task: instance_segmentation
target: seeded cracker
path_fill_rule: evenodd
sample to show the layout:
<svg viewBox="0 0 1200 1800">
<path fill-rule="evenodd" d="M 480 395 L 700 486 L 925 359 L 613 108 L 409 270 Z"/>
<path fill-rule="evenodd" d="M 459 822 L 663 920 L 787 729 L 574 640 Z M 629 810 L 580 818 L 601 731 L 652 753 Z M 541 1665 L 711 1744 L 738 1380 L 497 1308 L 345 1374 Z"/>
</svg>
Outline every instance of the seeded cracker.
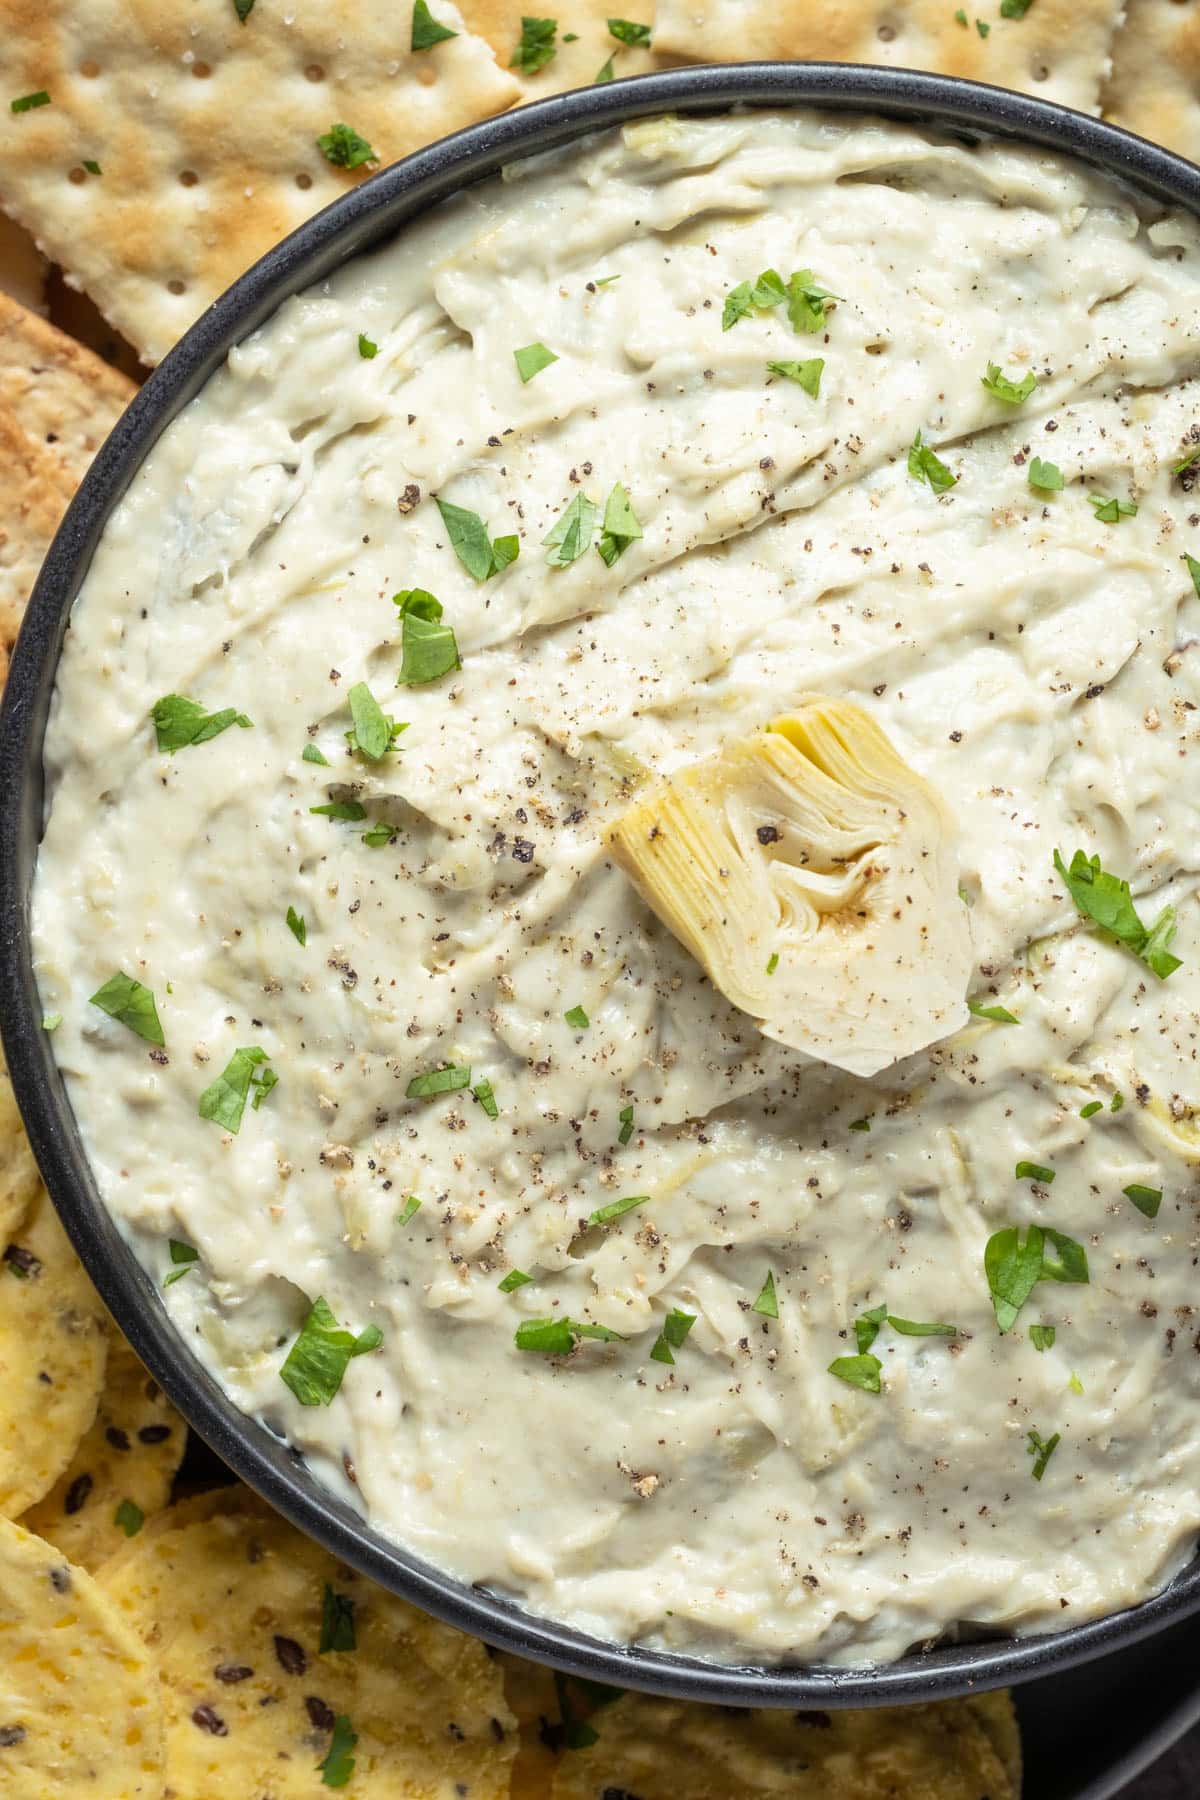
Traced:
<svg viewBox="0 0 1200 1800">
<path fill-rule="evenodd" d="M 639 1800 L 756 1800 L 785 1795 L 788 1800 L 991 1800 L 1017 1800 L 1018 1791 L 969 1702 L 840 1713 L 733 1712 L 631 1694 L 591 1718 L 599 1737 L 593 1747 L 564 1754 L 555 1777 L 550 1800 L 597 1800 L 614 1792 L 637 1794 Z"/>
<path fill-rule="evenodd" d="M 104 1309 L 66 1237 L 44 1188 L 0 1261 L 0 1517 L 17 1517 L 44 1495 L 63 1472 L 95 1416 L 104 1377 L 108 1341 Z"/>
<path fill-rule="evenodd" d="M 71 1566 L 58 1551 L 16 1525 L 0 1520 L 0 1792 L 20 1800 L 160 1800 L 163 1790 L 161 1719 L 154 1671 L 136 1634 L 87 1573 Z"/>
<path fill-rule="evenodd" d="M 504 108 L 520 95 L 514 76 L 498 68 L 485 41 L 471 33 L 451 0 L 434 0 L 432 11 L 456 36 L 417 53 L 411 50 L 411 5 L 365 6 L 346 0 L 258 0 L 241 24 L 232 0 L 87 0 L 3 0 L 0 28 L 0 96 L 47 91 L 51 102 L 13 116 L 6 99 L 0 113 L 0 206 L 33 232 L 45 253 L 61 263 L 149 362 L 157 362 L 203 309 L 250 263 L 306 218 L 372 171 L 369 163 L 352 170 L 330 165 L 315 142 L 337 122 L 350 126 L 386 163 L 444 134 Z"/>
<path fill-rule="evenodd" d="M 346 1569 L 278 1518 L 233 1512 L 162 1532 L 100 1571 L 99 1581 L 154 1651 L 159 1667 L 166 1724 L 166 1785 L 183 1797 L 269 1794 L 276 1800 L 323 1792 L 316 1766 L 330 1751 L 335 1718 L 344 1714 L 358 1738 L 351 1791 L 378 1800 L 442 1800 L 463 1791 L 473 1800 L 505 1800 L 516 1743 L 515 1721 L 504 1698 L 501 1674 L 479 1643 L 430 1619 Z M 319 1651 L 326 1585 L 353 1604 L 354 1649 Z"/>
<path fill-rule="evenodd" d="M 1121 0 L 1034 0 L 1023 18 L 1002 17 L 995 1 L 964 8 L 966 23 L 959 22 L 953 0 L 896 0 L 896 4 L 864 4 L 862 0 L 836 0 L 822 6 L 782 5 L 776 0 L 657 0 L 655 47 L 660 53 L 704 61 L 740 61 L 772 57 L 873 63 L 927 70 L 989 82 L 1094 113 L 1108 68 L 1113 31 L 1122 11 Z M 974 25 L 978 16 L 989 29 L 984 37 Z"/>
<path fill-rule="evenodd" d="M 168 1506 L 172 1481 L 185 1448 L 186 1426 L 124 1339 L 114 1332 L 110 1343 L 105 1384 L 95 1420 L 54 1487 L 20 1522 L 92 1572 L 144 1528 L 144 1521 Z"/>
</svg>

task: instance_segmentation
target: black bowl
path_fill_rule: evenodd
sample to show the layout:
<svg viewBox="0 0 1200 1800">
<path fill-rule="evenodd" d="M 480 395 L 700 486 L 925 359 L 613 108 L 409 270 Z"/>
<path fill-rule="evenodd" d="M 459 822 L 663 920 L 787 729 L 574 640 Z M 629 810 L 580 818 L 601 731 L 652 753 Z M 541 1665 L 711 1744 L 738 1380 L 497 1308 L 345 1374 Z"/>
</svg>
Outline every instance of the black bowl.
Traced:
<svg viewBox="0 0 1200 1800">
<path fill-rule="evenodd" d="M 979 84 L 898 70 L 846 65 L 769 63 L 681 69 L 561 95 L 464 130 L 404 159 L 342 197 L 270 252 L 209 309 L 151 377 L 97 456 L 47 555 L 14 654 L 0 719 L 0 1022 L 14 1087 L 42 1173 L 75 1246 L 118 1323 L 180 1411 L 223 1460 L 289 1519 L 343 1560 L 437 1616 L 502 1647 L 604 1682 L 723 1703 L 825 1708 L 922 1700 L 1029 1680 L 1126 1646 L 1200 1609 L 1200 1562 L 1194 1562 L 1166 1591 L 1136 1608 L 1050 1635 L 943 1645 L 868 1669 L 734 1666 L 602 1641 L 525 1611 L 512 1601 L 454 1579 L 386 1540 L 322 1487 L 288 1446 L 234 1407 L 189 1350 L 99 1198 L 42 1019 L 30 960 L 29 895 L 42 819 L 42 738 L 69 611 L 108 517 L 160 434 L 237 344 L 284 302 L 450 194 L 507 163 L 631 119 L 664 112 L 713 113 L 735 107 L 808 105 L 909 119 L 967 140 L 994 136 L 1076 156 L 1152 197 L 1200 213 L 1200 169 L 1151 144 L 1070 110 Z"/>
</svg>

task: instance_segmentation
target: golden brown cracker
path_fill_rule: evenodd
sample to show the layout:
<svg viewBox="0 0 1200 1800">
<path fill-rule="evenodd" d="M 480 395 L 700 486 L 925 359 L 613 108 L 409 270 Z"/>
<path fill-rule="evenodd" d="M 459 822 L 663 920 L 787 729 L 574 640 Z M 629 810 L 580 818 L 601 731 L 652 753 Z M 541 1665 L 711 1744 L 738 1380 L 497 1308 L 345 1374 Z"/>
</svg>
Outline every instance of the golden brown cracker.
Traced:
<svg viewBox="0 0 1200 1800">
<path fill-rule="evenodd" d="M 511 1800 L 545 1800 L 551 1789 L 554 1772 L 560 1756 L 561 1709 L 553 1670 L 502 1651 L 495 1657 L 502 1671 L 506 1699 L 518 1722 L 520 1745 L 511 1778 Z"/>
<path fill-rule="evenodd" d="M 187 1427 L 125 1340 L 114 1331 L 110 1342 L 105 1382 L 96 1416 L 69 1465 L 49 1493 L 23 1516 L 21 1523 L 57 1547 L 74 1562 L 93 1572 L 143 1528 L 147 1520 L 167 1507 L 173 1479 L 184 1451 Z"/>
<path fill-rule="evenodd" d="M 1103 115 L 1118 125 L 1163 144 L 1195 161 L 1200 157 L 1200 4 L 1195 0 L 1128 0 L 1124 21 L 1113 42 L 1112 71 L 1103 93 Z"/>
<path fill-rule="evenodd" d="M 1122 10 L 1121 0 L 1034 0 L 1023 18 L 1003 17 L 995 0 L 958 8 L 948 0 L 834 0 L 820 6 L 780 5 L 777 0 L 657 0 L 654 43 L 659 52 L 693 60 L 733 62 L 766 58 L 863 62 L 929 70 L 1016 89 L 1087 111 L 1095 111 L 1108 66 L 1113 32 Z"/>
<path fill-rule="evenodd" d="M 159 1800 L 163 1792 L 162 1725 L 155 1671 L 138 1635 L 86 1572 L 70 1565 L 58 1550 L 19 1526 L 0 1519 L 0 1793 L 26 1800 Z"/>
<path fill-rule="evenodd" d="M 283 1521 L 263 1512 L 232 1512 L 163 1532 L 102 1570 L 99 1579 L 128 1619 L 153 1646 L 160 1670 L 166 1726 L 167 1785 L 182 1796 L 270 1792 L 274 1800 L 321 1792 L 317 1766 L 330 1750 L 335 1719 L 344 1716 L 357 1736 L 352 1790 L 379 1800 L 438 1800 L 464 1789 L 475 1800 L 507 1800 L 517 1734 L 498 1668 L 477 1641 L 448 1629 L 345 1568 Z M 320 1650 L 326 1590 L 339 1597 L 342 1626 L 352 1616 L 354 1648 Z"/>
<path fill-rule="evenodd" d="M 975 1712 L 964 1702 L 847 1712 L 736 1711 L 630 1694 L 591 1719 L 598 1735 L 594 1747 L 564 1753 L 550 1789 L 551 1800 L 598 1800 L 615 1790 L 638 1795 L 638 1800 L 766 1800 L 777 1795 L 793 1800 L 956 1800 L 1017 1800 L 1018 1792 Z"/>
<path fill-rule="evenodd" d="M 10 653 L 43 558 L 76 486 L 62 461 L 50 449 L 26 433 L 12 414 L 0 407 L 0 464 L 5 474 L 0 486 L 0 688 L 6 678 Z"/>
<path fill-rule="evenodd" d="M 552 9 L 541 15 L 524 0 L 460 0 L 466 22 L 490 44 L 501 67 L 509 70 L 521 84 L 523 100 L 535 100 L 550 94 L 592 84 L 611 57 L 614 79 L 642 73 L 663 65 L 653 47 L 627 43 L 609 31 L 608 19 L 626 19 L 625 9 L 606 0 L 575 0 L 571 6 L 557 13 L 553 56 L 539 69 L 529 71 L 513 60 L 522 36 L 523 16 L 551 17 Z M 654 27 L 654 0 L 629 0 L 629 22 Z"/>
<path fill-rule="evenodd" d="M 135 393 L 134 383 L 43 319 L 0 292 L 0 407 L 15 419 L 23 431 L 52 450 L 77 485 L 95 453 Z"/>
<path fill-rule="evenodd" d="M 13 221 L 0 212 L 0 293 L 7 294 L 25 307 L 42 312 L 46 306 L 46 281 L 48 268 L 32 237 Z"/>
<path fill-rule="evenodd" d="M 108 1342 L 105 1310 L 64 1232 L 44 1188 L 0 1260 L 0 1517 L 17 1518 L 44 1496 L 65 1469 L 95 1417 L 104 1378 Z"/>
<path fill-rule="evenodd" d="M 5 1250 L 27 1214 L 40 1186 L 38 1169 L 26 1137 L 7 1070 L 0 1056 L 0 1255 Z M 0 661 L 0 678 L 4 666 Z"/>
<path fill-rule="evenodd" d="M 63 264 L 148 362 L 157 362 L 206 306 L 254 260 L 306 218 L 372 171 L 331 166 L 315 141 L 335 123 L 346 123 L 372 146 L 382 164 L 512 103 L 520 89 L 449 0 L 434 0 L 430 12 L 458 35 L 423 51 L 411 51 L 412 6 L 364 7 L 351 0 L 258 0 L 242 24 L 231 0 L 191 0 L 173 7 L 151 0 L 2 0 L 0 7 L 0 93 L 16 96 L 46 91 L 51 102 L 20 113 L 0 112 L 0 205 L 34 233 L 45 253 Z"/>
</svg>

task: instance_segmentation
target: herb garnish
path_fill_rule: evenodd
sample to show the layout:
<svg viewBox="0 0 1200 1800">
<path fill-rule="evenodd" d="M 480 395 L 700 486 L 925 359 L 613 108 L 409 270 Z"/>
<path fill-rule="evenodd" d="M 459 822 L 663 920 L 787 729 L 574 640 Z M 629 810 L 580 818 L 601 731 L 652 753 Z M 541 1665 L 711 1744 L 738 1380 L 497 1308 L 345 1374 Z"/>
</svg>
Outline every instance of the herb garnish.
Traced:
<svg viewBox="0 0 1200 1800">
<path fill-rule="evenodd" d="M 249 729 L 253 721 L 233 707 L 209 714 L 197 701 L 171 693 L 154 704 L 151 716 L 155 728 L 158 750 L 173 753 L 183 747 L 200 744 L 212 739 L 233 725 Z"/>
<path fill-rule="evenodd" d="M 1028 370 L 1018 383 L 1005 375 L 997 363 L 988 361 L 986 376 L 981 377 L 981 384 L 993 397 L 1010 405 L 1020 405 L 1032 395 L 1038 384 L 1033 372 Z"/>
<path fill-rule="evenodd" d="M 542 370 L 559 360 L 558 356 L 539 341 L 513 351 L 518 373 L 523 384 L 527 383 Z"/>
<path fill-rule="evenodd" d="M 594 1210 L 589 1216 L 587 1223 L 591 1226 L 609 1223 L 629 1211 L 649 1201 L 649 1195 L 639 1195 L 622 1198 Z"/>
<path fill-rule="evenodd" d="M 199 1096 L 198 1115 L 235 1134 L 239 1131 L 247 1099 L 253 1090 L 252 1107 L 257 1110 L 266 1096 L 279 1081 L 273 1069 L 267 1068 L 258 1073 L 259 1067 L 269 1061 L 268 1054 L 256 1045 L 237 1049 L 221 1074 Z"/>
<path fill-rule="evenodd" d="M 395 1223 L 399 1226 L 406 1226 L 420 1209 L 422 1203 L 419 1198 L 414 1195 L 409 1195 L 406 1199 L 403 1209 L 396 1217 Z"/>
<path fill-rule="evenodd" d="M 610 55 L 603 64 L 592 79 L 592 85 L 604 84 L 615 79 L 614 56 Z"/>
<path fill-rule="evenodd" d="M 633 47 L 649 47 L 651 43 L 652 30 L 651 26 L 620 18 L 608 18 L 607 25 L 609 33 L 620 42 Z"/>
<path fill-rule="evenodd" d="M 575 1005 L 562 1014 L 565 1022 L 574 1029 L 579 1031 L 586 1030 L 590 1024 L 589 1016 L 581 1005 Z"/>
<path fill-rule="evenodd" d="M 455 38 L 458 34 L 453 30 L 439 23 L 431 14 L 426 0 L 414 0 L 412 18 L 410 47 L 413 52 L 428 50 L 438 43 Z"/>
<path fill-rule="evenodd" d="M 89 1003 L 96 1006 L 152 1044 L 163 1048 L 165 1042 L 162 1027 L 157 1014 L 155 998 L 151 990 L 134 978 L 118 971 L 90 997 Z"/>
<path fill-rule="evenodd" d="M 521 34 L 510 61 L 510 67 L 517 67 L 527 74 L 537 73 L 557 54 L 555 40 L 557 29 L 557 19 L 523 16 Z"/>
<path fill-rule="evenodd" d="M 1088 858 L 1082 850 L 1075 851 L 1069 868 L 1065 865 L 1057 848 L 1054 853 L 1054 866 L 1066 884 L 1077 909 L 1121 941 L 1151 969 L 1160 980 L 1165 980 L 1182 962 L 1168 950 L 1176 930 L 1174 906 L 1165 907 L 1149 930 L 1141 921 L 1134 906 L 1128 882 L 1103 870 L 1098 855 Z"/>
<path fill-rule="evenodd" d="M 958 1335 L 958 1328 L 952 1324 L 933 1322 L 918 1322 L 907 1320 L 888 1314 L 887 1323 L 896 1331 L 907 1336 L 936 1336 L 953 1337 Z"/>
<path fill-rule="evenodd" d="M 695 1322 L 696 1316 L 673 1308 L 666 1316 L 659 1334 L 650 1351 L 651 1360 L 674 1366 L 675 1359 L 672 1350 L 681 1348 Z"/>
<path fill-rule="evenodd" d="M 122 1530 L 126 1538 L 131 1538 L 140 1531 L 144 1523 L 145 1515 L 142 1509 L 130 1499 L 124 1497 L 116 1507 L 113 1517 L 113 1523 Z"/>
<path fill-rule="evenodd" d="M 1029 1330 L 1030 1339 L 1035 1349 L 1039 1352 L 1043 1352 L 1053 1347 L 1056 1337 L 1056 1327 L 1036 1323 L 1030 1325 Z"/>
<path fill-rule="evenodd" d="M 765 971 L 768 976 L 773 975 L 776 971 L 778 967 L 780 958 L 778 952 L 773 952 L 768 959 L 766 966 Z"/>
<path fill-rule="evenodd" d="M 355 1604 L 353 1597 L 336 1591 L 326 1583 L 324 1589 L 318 1653 L 322 1655 L 332 1652 L 352 1652 L 356 1650 Z"/>
<path fill-rule="evenodd" d="M 801 361 L 792 360 L 778 361 L 768 361 L 767 366 L 768 371 L 795 381 L 810 395 L 815 398 L 819 397 L 820 384 L 824 366 L 824 359 L 814 358 Z"/>
<path fill-rule="evenodd" d="M 628 490 L 618 481 L 611 491 L 606 502 L 597 551 L 607 566 L 611 567 L 630 545 L 643 536 L 642 527 L 634 512 Z"/>
<path fill-rule="evenodd" d="M 1023 19 L 1035 0 L 1001 0 L 1000 11 L 1001 17 L 1015 19 Z"/>
<path fill-rule="evenodd" d="M 618 1134 L 618 1141 L 623 1145 L 629 1143 L 634 1131 L 634 1106 L 630 1104 L 620 1109 L 618 1116 L 620 1123 L 620 1128 Z"/>
<path fill-rule="evenodd" d="M 173 1267 L 164 1278 L 162 1285 L 164 1289 L 182 1279 L 199 1259 L 199 1252 L 191 1245 L 180 1240 L 168 1239 L 170 1259 Z"/>
<path fill-rule="evenodd" d="M 505 1275 L 498 1284 L 499 1291 L 506 1293 L 513 1292 L 522 1286 L 532 1282 L 533 1277 L 518 1269 L 514 1268 Z"/>
<path fill-rule="evenodd" d="M 286 915 L 286 924 L 296 940 L 302 947 L 306 946 L 307 933 L 306 922 L 303 916 L 299 914 L 293 906 L 289 905 Z"/>
<path fill-rule="evenodd" d="M 384 1341 L 378 1325 L 369 1325 L 357 1336 L 339 1326 L 326 1301 L 319 1296 L 313 1303 L 310 1311 L 280 1370 L 281 1377 L 302 1406 L 329 1405 L 339 1390 L 351 1359 L 375 1349 Z"/>
<path fill-rule="evenodd" d="M 378 345 L 363 333 L 359 333 L 357 340 L 358 350 L 360 358 L 368 360 L 375 358 L 378 353 Z"/>
<path fill-rule="evenodd" d="M 823 329 L 831 302 L 835 301 L 840 297 L 816 285 L 813 270 L 804 269 L 792 274 L 787 285 L 786 296 L 788 317 L 793 329 L 799 333 L 811 334 Z"/>
<path fill-rule="evenodd" d="M 489 1118 L 495 1120 L 499 1114 L 499 1108 L 495 1099 L 493 1086 L 489 1079 L 484 1078 L 474 1085 L 471 1090 L 474 1097 Z"/>
<path fill-rule="evenodd" d="M 1089 495 L 1088 499 L 1094 510 L 1096 521 L 1112 524 L 1117 523 L 1122 516 L 1133 516 L 1138 513 L 1137 503 L 1115 497 L 1104 497 L 1097 495 Z"/>
<path fill-rule="evenodd" d="M 1010 1330 L 1034 1286 L 1042 1279 L 1070 1283 L 1088 1283 L 1089 1275 L 1085 1251 L 1081 1245 L 1055 1230 L 1030 1224 L 1022 1237 L 1018 1227 L 1008 1227 L 991 1235 L 985 1248 L 984 1266 L 998 1327 L 1002 1335 Z M 1048 1242 L 1057 1255 L 1047 1248 Z"/>
<path fill-rule="evenodd" d="M 471 1072 L 470 1066 L 452 1065 L 424 1072 L 413 1077 L 408 1084 L 405 1097 L 412 1099 L 428 1098 L 470 1086 Z"/>
<path fill-rule="evenodd" d="M 883 1303 L 855 1319 L 854 1326 L 857 1348 L 860 1353 L 865 1353 L 870 1350 L 887 1315 L 887 1303 Z"/>
<path fill-rule="evenodd" d="M 1031 487 L 1045 491 L 1058 491 L 1063 489 L 1065 484 L 1063 474 L 1057 465 L 1051 461 L 1041 459 L 1035 455 L 1031 457 L 1028 467 L 1028 483 Z"/>
<path fill-rule="evenodd" d="M 968 999 L 967 1004 L 969 1013 L 973 1016 L 993 1022 L 1008 1024 L 1019 1024 L 1017 1016 L 999 1004 L 985 1004 L 980 1001 Z"/>
<path fill-rule="evenodd" d="M 889 1313 L 885 1302 L 854 1319 L 854 1326 L 857 1349 L 861 1356 L 870 1350 L 882 1326 L 885 1322 L 902 1335 L 911 1336 L 958 1336 L 957 1326 L 944 1323 L 911 1321 Z"/>
<path fill-rule="evenodd" d="M 1103 1110 L 1103 1103 L 1097 1099 L 1087 1103 L 1079 1109 L 1079 1116 L 1084 1119 L 1089 1119 L 1097 1113 Z"/>
<path fill-rule="evenodd" d="M 552 1355 L 569 1354 L 579 1339 L 593 1339 L 606 1342 L 624 1341 L 623 1335 L 603 1326 L 584 1323 L 564 1317 L 527 1320 L 517 1327 L 514 1337 L 516 1349 Z"/>
<path fill-rule="evenodd" d="M 908 473 L 916 479 L 927 483 L 936 495 L 940 495 L 955 485 L 958 479 L 937 456 L 932 449 L 923 443 L 922 432 L 918 428 L 908 452 L 907 463 Z"/>
<path fill-rule="evenodd" d="M 255 0 L 233 0 L 235 12 L 241 24 L 245 24 L 255 4 Z"/>
<path fill-rule="evenodd" d="M 310 741 L 306 743 L 301 753 L 301 760 L 311 764 L 322 766 L 329 766 L 329 761 L 316 744 Z"/>
<path fill-rule="evenodd" d="M 328 162 L 335 166 L 349 170 L 353 170 L 369 162 L 375 162 L 379 160 L 371 145 L 346 123 L 339 122 L 331 125 L 328 132 L 317 137 L 316 142 Z"/>
<path fill-rule="evenodd" d="M 356 1761 L 352 1753 L 358 1741 L 357 1735 L 352 1728 L 348 1714 L 338 1714 L 335 1718 L 330 1745 L 326 1755 L 317 1765 L 322 1774 L 323 1785 L 339 1790 L 348 1784 L 354 1772 Z"/>
<path fill-rule="evenodd" d="M 402 627 L 402 667 L 396 685 L 418 685 L 434 680 L 462 666 L 453 628 L 441 624 L 444 609 L 439 601 L 426 589 L 403 590 L 392 598 L 397 606 Z"/>
<path fill-rule="evenodd" d="M 872 1393 L 879 1393 L 881 1389 L 880 1375 L 882 1366 L 880 1360 L 872 1354 L 860 1354 L 853 1356 L 842 1356 L 835 1359 L 828 1365 L 828 1372 L 850 1385 Z"/>
<path fill-rule="evenodd" d="M 42 1028 L 44 1032 L 51 1033 L 57 1029 L 62 1023 L 63 1015 L 57 1012 L 44 1014 L 42 1020 Z"/>
<path fill-rule="evenodd" d="M 347 696 L 354 728 L 346 734 L 349 750 L 358 752 L 370 761 L 377 761 L 393 749 L 396 737 L 409 727 L 404 723 L 398 723 L 389 716 L 385 715 L 365 682 L 358 682 L 351 687 Z"/>
<path fill-rule="evenodd" d="M 816 285 L 812 270 L 794 271 L 786 286 L 776 269 L 767 269 L 752 283 L 746 281 L 736 285 L 726 296 L 722 316 L 722 330 L 728 330 L 752 311 L 766 312 L 786 301 L 789 320 L 796 332 L 812 333 L 823 328 L 829 303 L 839 297 Z"/>
<path fill-rule="evenodd" d="M 93 159 L 84 159 L 83 166 L 89 173 L 99 177 L 102 173 L 101 165 Z"/>
<path fill-rule="evenodd" d="M 358 801 L 333 801 L 309 807 L 310 814 L 316 814 L 343 821 L 358 822 L 367 817 L 365 807 Z"/>
<path fill-rule="evenodd" d="M 779 1313 L 773 1271 L 769 1271 L 757 1298 L 752 1302 L 751 1310 L 767 1318 L 778 1319 Z"/>
<path fill-rule="evenodd" d="M 1052 1183 L 1055 1178 L 1055 1171 L 1047 1166 L 1025 1160 L 1021 1160 L 1016 1163 L 1015 1172 L 1015 1178 L 1019 1180 L 1026 1179 L 1047 1184 Z"/>
<path fill-rule="evenodd" d="M 1028 1433 L 1027 1453 L 1035 1459 L 1031 1473 L 1035 1480 L 1041 1481 L 1049 1461 L 1060 1441 L 1060 1434 L 1056 1432 L 1048 1439 L 1043 1439 L 1036 1430 L 1030 1429 Z"/>
<path fill-rule="evenodd" d="M 519 551 L 519 539 L 514 533 L 492 540 L 481 517 L 471 510 L 454 505 L 439 498 L 436 503 L 448 533 L 451 545 L 459 560 L 476 581 L 482 582 L 501 571 L 517 558 Z"/>
<path fill-rule="evenodd" d="M 385 847 L 394 842 L 399 833 L 399 828 L 385 821 L 377 821 L 361 834 L 363 842 L 368 847 Z"/>
<path fill-rule="evenodd" d="M 566 567 L 584 554 L 592 541 L 599 512 L 598 506 L 581 490 L 561 514 L 542 541 L 547 551 L 545 560 L 551 567 Z"/>
<path fill-rule="evenodd" d="M 849 1123 L 848 1129 L 857 1132 L 869 1132 L 871 1128 L 870 1117 L 864 1117 Z"/>
<path fill-rule="evenodd" d="M 1125 1186 L 1122 1191 L 1142 1214 L 1151 1219 L 1156 1217 L 1160 1208 L 1162 1199 L 1162 1191 L 1137 1183 Z"/>
<path fill-rule="evenodd" d="M 1194 588 L 1198 596 L 1200 596 L 1200 562 L 1189 554 L 1184 552 L 1184 559 L 1192 579 Z"/>
<path fill-rule="evenodd" d="M 50 104 L 52 99 L 46 90 L 41 90 L 13 99 L 10 104 L 12 114 L 20 114 Z"/>
</svg>

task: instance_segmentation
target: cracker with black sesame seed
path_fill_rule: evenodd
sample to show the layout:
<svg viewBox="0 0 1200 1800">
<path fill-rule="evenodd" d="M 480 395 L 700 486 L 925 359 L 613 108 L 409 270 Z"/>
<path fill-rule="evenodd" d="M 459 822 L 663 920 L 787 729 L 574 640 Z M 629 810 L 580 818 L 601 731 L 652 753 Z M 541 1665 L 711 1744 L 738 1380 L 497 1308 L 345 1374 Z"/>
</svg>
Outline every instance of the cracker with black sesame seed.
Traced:
<svg viewBox="0 0 1200 1800">
<path fill-rule="evenodd" d="M 146 1520 L 166 1507 L 187 1436 L 185 1424 L 124 1339 L 114 1332 L 111 1338 L 105 1382 L 96 1417 L 68 1466 L 48 1494 L 23 1516 L 21 1523 L 52 1543 L 70 1559 L 93 1572 L 144 1527 Z"/>
<path fill-rule="evenodd" d="M 86 1572 L 71 1565 L 58 1550 L 17 1525 L 0 1519 L 0 1793 L 30 1800 L 157 1800 L 163 1795 L 162 1724 L 157 1677 L 139 1636 Z"/>
<path fill-rule="evenodd" d="M 99 1572 L 98 1580 L 132 1626 L 155 1648 L 165 1713 L 167 1787 L 183 1795 L 270 1793 L 277 1800 L 321 1792 L 319 1766 L 330 1753 L 339 1719 L 355 1737 L 353 1789 L 379 1800 L 434 1800 L 464 1790 L 475 1800 L 506 1800 L 518 1739 L 499 1668 L 477 1641 L 443 1626 L 362 1578 L 264 1508 L 216 1514 L 135 1542 Z"/>
</svg>

